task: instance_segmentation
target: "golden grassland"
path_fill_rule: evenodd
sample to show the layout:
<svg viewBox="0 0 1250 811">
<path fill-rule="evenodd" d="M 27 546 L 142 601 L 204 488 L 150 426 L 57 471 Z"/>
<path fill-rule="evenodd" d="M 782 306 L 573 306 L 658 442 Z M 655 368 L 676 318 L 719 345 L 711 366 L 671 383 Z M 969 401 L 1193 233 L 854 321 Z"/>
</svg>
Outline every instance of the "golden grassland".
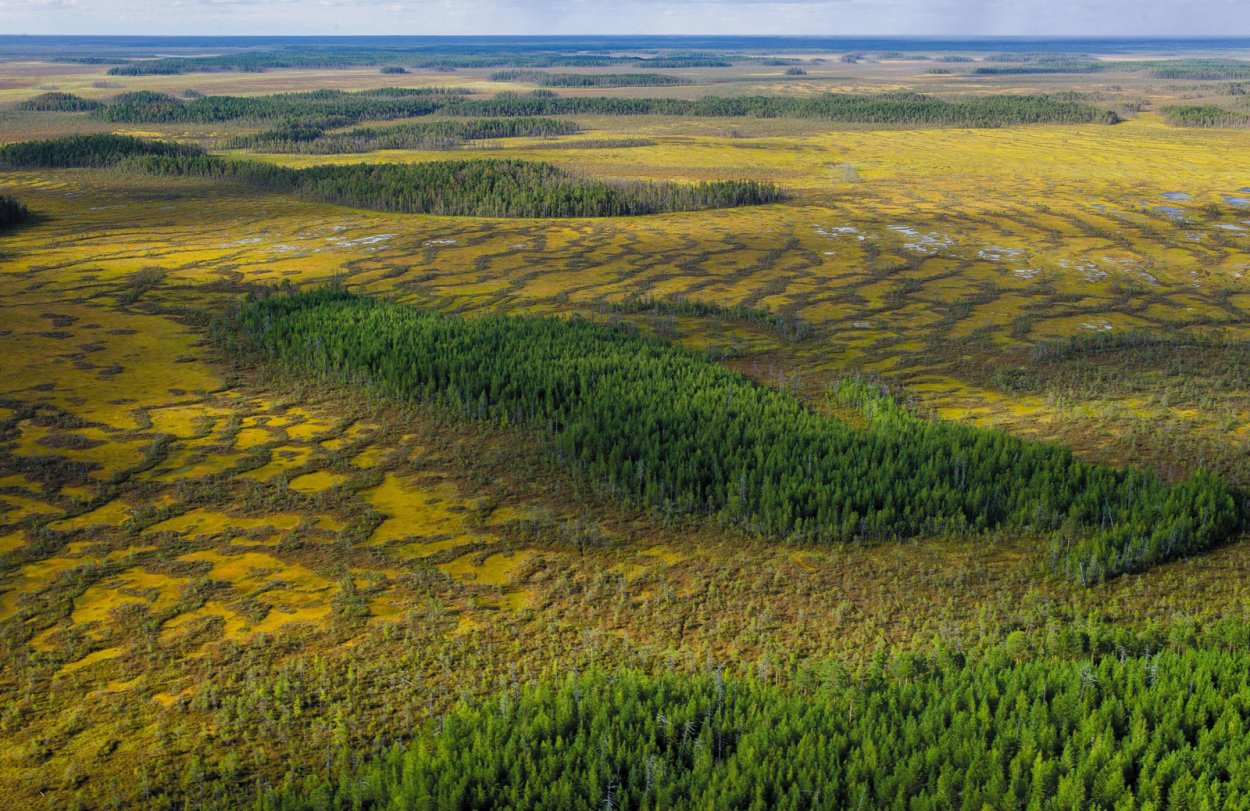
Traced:
<svg viewBox="0 0 1250 811">
<path fill-rule="evenodd" d="M 0 742 L 0 788 L 26 806 L 138 804 L 167 791 L 193 792 L 207 774 L 250 792 L 288 769 L 324 768 L 335 745 L 376 746 L 402 736 L 414 721 L 512 679 L 599 662 L 692 667 L 713 661 L 768 674 L 829 656 L 855 665 L 881 645 L 925 647 L 938 638 L 974 647 L 1021 628 L 1043 631 L 1092 616 L 1132 623 L 1246 614 L 1246 543 L 1085 591 L 1046 576 L 1037 538 L 805 548 L 751 538 L 701 522 L 626 511 L 583 490 L 531 438 L 233 365 L 207 341 L 207 321 L 256 284 L 344 282 L 353 288 L 453 312 L 510 311 L 625 318 L 691 346 L 719 350 L 735 368 L 824 405 L 828 383 L 852 371 L 876 372 L 923 410 L 1073 444 L 1083 456 L 1157 466 L 1170 475 L 1209 465 L 1250 486 L 1250 392 L 1239 355 L 1217 346 L 1033 361 L 1044 340 L 1107 330 L 1183 328 L 1245 340 L 1250 326 L 1250 208 L 1235 202 L 1250 183 L 1248 132 L 1172 130 L 1148 114 L 1118 126 L 820 132 L 812 123 L 586 119 L 589 133 L 553 142 L 499 141 L 490 154 L 545 160 L 594 176 L 628 179 L 760 178 L 781 183 L 793 199 L 775 206 L 615 220 L 483 220 L 385 214 L 312 203 L 205 181 L 66 170 L 4 173 L 0 191 L 22 198 L 42 219 L 0 236 Z M 727 318 L 611 313 L 609 304 L 637 296 L 746 304 L 805 319 L 813 329 L 801 341 Z M 291 88 L 377 86 L 375 72 L 123 78 L 128 89 L 178 82 L 216 93 L 291 82 Z M 343 160 L 428 160 L 447 153 L 394 152 L 345 156 L 259 156 L 291 165 Z M 644 133 L 658 144 L 625 149 L 561 149 L 562 141 Z M 77 90 L 67 77 L 44 65 L 39 81 Z"/>
</svg>

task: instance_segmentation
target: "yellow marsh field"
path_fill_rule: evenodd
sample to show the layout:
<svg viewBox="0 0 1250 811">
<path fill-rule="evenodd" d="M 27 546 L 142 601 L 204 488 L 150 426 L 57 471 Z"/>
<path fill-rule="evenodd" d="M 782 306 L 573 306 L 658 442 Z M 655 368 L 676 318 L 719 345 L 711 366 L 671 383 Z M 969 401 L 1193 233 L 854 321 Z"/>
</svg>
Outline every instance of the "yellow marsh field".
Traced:
<svg viewBox="0 0 1250 811">
<path fill-rule="evenodd" d="M 157 179 L 98 171 L 6 172 L 0 191 L 23 199 L 43 220 L 0 236 L 0 443 L 0 629 L 3 639 L 0 787 L 33 803 L 83 789 L 98 805 L 178 776 L 194 751 L 217 773 L 318 759 L 318 741 L 391 739 L 407 724 L 513 674 L 597 661 L 748 661 L 767 671 L 820 655 L 860 661 L 879 644 L 928 645 L 934 637 L 977 639 L 1097 614 L 1128 621 L 1246 610 L 1244 543 L 1087 592 L 1045 578 L 1034 540 L 813 549 L 766 543 L 701 524 L 630 513 L 581 491 L 530 439 L 230 365 L 206 339 L 209 320 L 255 284 L 344 282 L 353 288 L 455 312 L 511 311 L 627 318 L 691 346 L 724 349 L 730 364 L 768 384 L 790 387 L 820 408 L 830 381 L 853 371 L 875 372 L 926 411 L 1071 443 L 1086 457 L 1156 465 L 1176 475 L 1205 464 L 1250 484 L 1250 387 L 1215 347 L 1157 365 L 1137 355 L 1090 368 L 1059 359 L 1018 375 L 1042 342 L 1075 334 L 1173 327 L 1244 340 L 1250 330 L 1250 132 L 1172 130 L 1150 113 L 1117 126 L 821 132 L 805 121 L 789 136 L 778 123 L 586 120 L 597 129 L 564 140 L 646 134 L 656 146 L 563 150 L 557 141 L 498 141 L 487 154 L 550 161 L 596 177 L 639 179 L 755 178 L 779 182 L 793 197 L 783 205 L 616 220 L 480 220 L 385 214 L 331 206 L 202 181 Z M 812 336 L 792 342 L 764 327 L 715 318 L 609 314 L 605 305 L 638 295 L 749 304 L 809 322 Z M 448 152 L 388 152 L 334 157 L 262 156 L 292 166 L 328 160 L 410 161 L 448 158 Z M 229 766 L 231 747 L 255 734 L 255 722 L 280 746 L 247 749 L 255 763 Z M 311 722 L 289 691 L 296 682 L 319 702 Z M 708 134 L 740 124 L 746 137 Z"/>
</svg>

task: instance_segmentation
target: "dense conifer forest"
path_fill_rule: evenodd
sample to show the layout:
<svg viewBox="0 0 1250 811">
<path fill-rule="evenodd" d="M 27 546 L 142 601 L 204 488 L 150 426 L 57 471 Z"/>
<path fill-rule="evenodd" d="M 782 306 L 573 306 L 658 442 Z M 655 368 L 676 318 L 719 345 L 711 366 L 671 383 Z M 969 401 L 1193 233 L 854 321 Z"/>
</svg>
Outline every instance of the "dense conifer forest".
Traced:
<svg viewBox="0 0 1250 811">
<path fill-rule="evenodd" d="M 93 135 L 71 136 L 40 141 L 20 142 L 0 146 L 0 164 L 15 168 L 90 168 L 113 167 L 126 160 L 141 157 L 155 157 L 188 159 L 205 157 L 205 153 L 199 147 L 121 135 L 95 134 Z"/>
<path fill-rule="evenodd" d="M 0 146 L 0 164 L 20 168 L 110 167 L 119 171 L 159 175 L 231 178 L 268 190 L 349 206 L 404 213 L 488 217 L 583 217 L 632 216 L 667 212 L 766 204 L 784 199 L 781 190 L 772 184 L 746 180 L 732 180 L 692 183 L 611 183 L 580 178 L 549 164 L 517 160 L 474 160 L 389 164 L 326 165 L 297 170 L 258 161 L 224 159 L 207 153 L 197 147 L 116 135 L 91 135 Z"/>
<path fill-rule="evenodd" d="M 447 107 L 446 112 L 455 115 L 654 115 L 708 117 L 789 117 L 854 123 L 903 124 L 986 127 L 1033 123 L 1117 123 L 1116 114 L 1069 98 L 1043 95 L 1001 95 L 948 101 L 918 93 L 896 92 L 876 94 L 824 94 L 808 97 L 761 96 L 707 97 L 695 100 L 663 98 L 560 97 L 501 94 L 493 98 L 468 100 Z"/>
<path fill-rule="evenodd" d="M 368 385 L 385 396 L 441 402 L 476 419 L 537 427 L 549 433 L 562 458 L 614 496 L 655 509 L 709 514 L 765 535 L 811 542 L 899 538 L 928 534 L 965 537 L 1003 529 L 1051 533 L 1053 569 L 1083 583 L 1092 583 L 1208 548 L 1232 535 L 1240 521 L 1233 495 L 1221 481 L 1205 473 L 1169 486 L 1150 473 L 1079 462 L 1067 449 L 959 424 L 917 419 L 862 382 L 844 382 L 835 394 L 840 405 L 862 407 L 870 422 L 865 430 L 816 414 L 788 395 L 758 386 L 735 373 L 655 339 L 579 320 L 497 317 L 466 320 L 356 297 L 336 288 L 254 299 L 239 312 L 229 341 L 289 368 L 347 383 Z"/>
<path fill-rule="evenodd" d="M 31 216 L 29 209 L 17 199 L 6 195 L 0 195 L 0 229 L 27 221 Z"/>
<path fill-rule="evenodd" d="M 560 97 L 544 90 L 531 93 L 500 93 L 490 98 L 472 99 L 469 91 L 445 88 L 383 89 L 363 91 L 325 90 L 257 96 L 208 96 L 186 99 L 163 93 L 140 91 L 122 94 L 90 112 L 104 121 L 123 123 L 207 123 L 243 120 L 283 119 L 328 129 L 365 121 L 412 117 L 440 113 L 463 117 L 538 117 L 558 115 L 586 115 L 796 118 L 851 123 L 985 127 L 1040 123 L 1118 123 L 1118 116 L 1070 94 L 994 95 L 947 100 L 908 91 L 867 94 L 825 93 L 814 96 L 713 96 L 697 99 L 593 97 Z"/>
<path fill-rule="evenodd" d="M 362 127 L 339 132 L 328 132 L 317 126 L 292 123 L 254 135 L 231 139 L 227 145 L 233 148 L 245 148 L 263 152 L 319 154 L 337 154 L 365 152 L 384 149 L 453 149 L 468 141 L 518 137 L 546 137 L 575 134 L 582 129 L 572 121 L 549 118 L 495 118 L 491 119 L 447 120 L 396 125 L 388 127 Z"/>
<path fill-rule="evenodd" d="M 553 73 L 531 70 L 510 70 L 493 72 L 490 77 L 491 81 L 504 82 L 519 82 L 539 85 L 545 87 L 563 87 L 567 88 L 590 87 L 658 87 L 691 84 L 691 80 L 676 75 L 649 73 L 600 74 L 570 73 Z"/>
<path fill-rule="evenodd" d="M 343 126 L 365 120 L 380 120 L 425 115 L 440 109 L 447 99 L 465 96 L 468 91 L 451 88 L 390 88 L 362 91 L 323 90 L 255 96 L 204 96 L 188 99 L 150 91 L 138 91 L 119 95 L 92 114 L 105 121 L 124 123 L 209 123 L 245 119 L 312 119 L 324 126 Z"/>
<path fill-rule="evenodd" d="M 84 98 L 71 93 L 63 92 L 47 92 L 18 103 L 14 109 L 20 112 L 79 112 L 96 110 L 102 106 L 100 102 Z"/>
<path fill-rule="evenodd" d="M 1250 127 L 1250 114 L 1231 110 L 1213 105 L 1177 105 L 1164 108 L 1163 112 L 1166 122 L 1172 126 L 1203 128 L 1241 128 Z"/>
<path fill-rule="evenodd" d="M 626 808 L 873 809 L 1023 808 L 1040 809 L 1244 807 L 1250 800 L 1250 657 L 1244 645 L 1155 652 L 1148 645 L 1082 661 L 1039 656 L 1021 659 L 1029 641 L 1020 633 L 1012 643 L 970 663 L 958 652 L 878 658 L 858 680 L 836 666 L 783 688 L 759 678 L 726 677 L 720 673 L 647 675 L 632 671 L 594 671 L 510 689 L 486 703 L 462 705 L 411 741 L 332 779 L 291 779 L 262 800 L 263 809 Z"/>
</svg>

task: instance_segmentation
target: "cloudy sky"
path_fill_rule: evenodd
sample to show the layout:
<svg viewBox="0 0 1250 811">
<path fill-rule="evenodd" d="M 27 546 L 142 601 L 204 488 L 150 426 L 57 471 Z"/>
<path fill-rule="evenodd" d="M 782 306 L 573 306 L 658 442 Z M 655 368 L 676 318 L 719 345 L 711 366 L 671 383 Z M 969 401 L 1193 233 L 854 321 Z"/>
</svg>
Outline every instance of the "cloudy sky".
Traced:
<svg viewBox="0 0 1250 811">
<path fill-rule="evenodd" d="M 0 0 L 0 33 L 11 34 L 387 34 L 799 34 L 842 35 L 868 34 L 933 35 L 1250 35 L 1250 0 Z"/>
</svg>

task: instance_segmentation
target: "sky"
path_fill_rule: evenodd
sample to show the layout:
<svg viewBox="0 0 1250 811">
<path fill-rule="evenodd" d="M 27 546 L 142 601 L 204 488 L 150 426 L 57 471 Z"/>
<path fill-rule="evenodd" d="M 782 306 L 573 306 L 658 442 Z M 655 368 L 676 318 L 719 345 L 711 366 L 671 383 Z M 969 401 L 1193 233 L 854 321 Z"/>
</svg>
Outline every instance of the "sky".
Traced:
<svg viewBox="0 0 1250 811">
<path fill-rule="evenodd" d="M 1226 36 L 1250 35 L 1250 0 L 0 0 L 0 34 L 334 35 L 545 34 L 682 34 L 935 35 Z"/>
</svg>

